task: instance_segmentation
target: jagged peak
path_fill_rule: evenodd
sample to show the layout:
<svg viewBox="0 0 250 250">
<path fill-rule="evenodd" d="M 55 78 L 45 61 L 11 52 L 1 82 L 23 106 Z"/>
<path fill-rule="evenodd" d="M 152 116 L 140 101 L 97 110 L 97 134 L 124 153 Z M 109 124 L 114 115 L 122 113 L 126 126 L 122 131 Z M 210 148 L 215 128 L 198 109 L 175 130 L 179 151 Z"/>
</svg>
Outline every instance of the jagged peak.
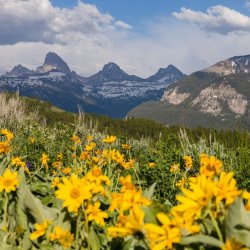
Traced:
<svg viewBox="0 0 250 250">
<path fill-rule="evenodd" d="M 113 70 L 111 71 L 118 70 L 122 71 L 120 67 L 115 63 L 114 62 L 110 62 L 104 65 L 102 71 L 108 71 Z"/>
<path fill-rule="evenodd" d="M 58 70 L 58 71 L 63 73 L 70 74 L 71 72 L 70 68 L 69 67 L 65 61 L 57 54 L 54 52 L 48 52 L 46 55 L 45 60 L 43 66 L 38 67 L 36 71 L 38 73 L 46 73 L 52 70 Z"/>
</svg>

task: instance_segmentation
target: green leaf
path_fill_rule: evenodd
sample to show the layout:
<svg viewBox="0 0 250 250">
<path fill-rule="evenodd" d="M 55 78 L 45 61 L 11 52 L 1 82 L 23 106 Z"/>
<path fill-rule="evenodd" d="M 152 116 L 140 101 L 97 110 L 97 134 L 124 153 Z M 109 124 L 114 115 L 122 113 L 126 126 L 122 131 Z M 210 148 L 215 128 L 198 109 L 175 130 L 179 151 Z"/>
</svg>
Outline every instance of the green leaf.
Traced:
<svg viewBox="0 0 250 250">
<path fill-rule="evenodd" d="M 98 237 L 96 233 L 93 228 L 92 226 L 88 235 L 88 241 L 92 250 L 100 250 L 100 242 Z"/>
<path fill-rule="evenodd" d="M 221 248 L 224 244 L 224 243 L 213 237 L 205 235 L 200 234 L 196 234 L 198 235 L 189 236 L 182 238 L 180 244 L 183 245 L 187 245 L 197 243 L 201 243 L 216 247 Z"/>
<path fill-rule="evenodd" d="M 3 242 L 1 242 L 0 245 L 0 249 L 3 250 L 17 250 L 17 248 Z"/>
<path fill-rule="evenodd" d="M 53 208 L 48 208 L 42 205 L 41 201 L 32 194 L 32 193 L 25 182 L 25 177 L 22 169 L 20 169 L 21 182 L 20 183 L 19 189 L 20 191 L 23 195 L 23 206 L 26 212 L 30 213 L 34 218 L 35 218 L 36 222 L 41 223 L 45 221 L 45 220 L 49 220 L 53 221 L 55 218 L 57 214 L 58 210 Z"/>
<path fill-rule="evenodd" d="M 249 229 L 250 221 L 250 213 L 246 211 L 245 207 L 244 207 L 242 198 L 237 198 L 235 202 L 229 207 L 227 216 L 226 217 L 226 238 L 230 239 L 233 238 L 237 239 L 237 241 L 243 245 L 250 247 L 250 233 Z"/>
<path fill-rule="evenodd" d="M 122 250 L 130 250 L 134 249 L 135 239 L 132 237 L 130 237 L 126 239 L 122 245 Z"/>
<path fill-rule="evenodd" d="M 143 192 L 143 196 L 149 199 L 152 199 L 155 189 L 157 182 L 156 182 L 152 184 L 149 189 L 147 189 Z"/>
</svg>

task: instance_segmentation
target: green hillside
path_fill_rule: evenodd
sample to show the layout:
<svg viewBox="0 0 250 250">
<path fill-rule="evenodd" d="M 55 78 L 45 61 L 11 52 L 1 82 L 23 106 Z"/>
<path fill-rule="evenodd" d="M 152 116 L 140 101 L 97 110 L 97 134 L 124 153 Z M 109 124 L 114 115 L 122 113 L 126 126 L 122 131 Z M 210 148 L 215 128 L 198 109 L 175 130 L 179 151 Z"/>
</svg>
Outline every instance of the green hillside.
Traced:
<svg viewBox="0 0 250 250">
<path fill-rule="evenodd" d="M 183 80 L 169 86 L 169 89 L 177 88 L 179 92 L 177 93 L 188 93 L 189 95 L 184 101 L 177 105 L 172 104 L 167 101 L 159 101 L 143 103 L 130 111 L 127 115 L 130 117 L 151 119 L 167 125 L 181 125 L 194 128 L 198 126 L 205 127 L 212 127 L 218 129 L 234 129 L 239 128 L 250 129 L 250 107 L 249 103 L 250 97 L 250 74 L 237 74 L 225 76 L 219 76 L 216 74 L 201 72 L 197 72 L 192 74 Z M 242 116 L 237 115 L 230 110 L 225 100 L 218 100 L 222 110 L 220 114 L 216 116 L 209 113 L 202 112 L 200 106 L 191 104 L 195 98 L 199 96 L 201 92 L 207 88 L 217 88 L 222 84 L 224 84 L 235 90 L 239 95 L 243 95 L 248 101 L 244 115 Z"/>
</svg>

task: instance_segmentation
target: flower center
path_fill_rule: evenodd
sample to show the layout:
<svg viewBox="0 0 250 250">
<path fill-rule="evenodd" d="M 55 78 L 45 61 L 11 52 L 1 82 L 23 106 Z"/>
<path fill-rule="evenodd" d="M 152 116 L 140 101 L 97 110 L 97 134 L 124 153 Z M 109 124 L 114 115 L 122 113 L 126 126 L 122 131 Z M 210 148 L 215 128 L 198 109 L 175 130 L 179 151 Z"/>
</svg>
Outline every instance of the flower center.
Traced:
<svg viewBox="0 0 250 250">
<path fill-rule="evenodd" d="M 92 174 L 96 177 L 97 177 L 101 175 L 101 170 L 99 169 L 94 169 L 93 171 L 92 169 Z"/>
<path fill-rule="evenodd" d="M 4 181 L 4 185 L 7 186 L 7 187 L 12 185 L 13 184 L 13 180 L 9 179 L 5 180 Z"/>
<path fill-rule="evenodd" d="M 70 193 L 70 196 L 75 199 L 79 197 L 80 195 L 79 190 L 75 188 L 73 188 Z"/>
</svg>

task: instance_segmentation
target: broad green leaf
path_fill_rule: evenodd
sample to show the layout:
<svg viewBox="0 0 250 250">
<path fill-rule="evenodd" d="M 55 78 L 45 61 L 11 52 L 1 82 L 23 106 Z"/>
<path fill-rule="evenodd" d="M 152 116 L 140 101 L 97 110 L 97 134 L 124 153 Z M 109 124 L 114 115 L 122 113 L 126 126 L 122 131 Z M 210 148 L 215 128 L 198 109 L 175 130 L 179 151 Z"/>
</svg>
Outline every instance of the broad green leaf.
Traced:
<svg viewBox="0 0 250 250">
<path fill-rule="evenodd" d="M 224 245 L 224 243 L 213 237 L 205 235 L 200 234 L 189 236 L 188 236 L 181 239 L 180 245 L 187 245 L 195 243 L 203 243 L 212 246 L 220 248 Z"/>
<path fill-rule="evenodd" d="M 143 192 L 143 196 L 149 199 L 152 199 L 155 189 L 157 182 L 156 182 L 152 184 L 149 189 L 147 189 Z"/>
<path fill-rule="evenodd" d="M 132 237 L 130 237 L 126 239 L 122 245 L 122 250 L 130 250 L 134 249 L 135 239 Z"/>
<path fill-rule="evenodd" d="M 96 233 L 92 227 L 91 226 L 90 232 L 88 234 L 88 241 L 92 250 L 99 250 L 100 248 L 100 242 L 98 237 Z"/>
<path fill-rule="evenodd" d="M 19 188 L 20 192 L 23 193 L 23 206 L 26 212 L 30 213 L 34 218 L 35 218 L 36 222 L 41 223 L 46 220 L 54 220 L 57 214 L 57 210 L 53 208 L 48 208 L 42 205 L 41 201 L 32 194 L 27 185 L 25 182 L 25 177 L 23 171 L 20 169 L 21 180 Z"/>
<path fill-rule="evenodd" d="M 229 207 L 227 216 L 226 217 L 226 238 L 229 239 L 233 238 L 237 239 L 238 242 L 249 247 L 250 245 L 250 232 L 247 228 L 249 227 L 250 223 L 250 213 L 246 211 L 245 207 L 244 207 L 242 198 L 237 198 L 235 202 Z"/>
</svg>

